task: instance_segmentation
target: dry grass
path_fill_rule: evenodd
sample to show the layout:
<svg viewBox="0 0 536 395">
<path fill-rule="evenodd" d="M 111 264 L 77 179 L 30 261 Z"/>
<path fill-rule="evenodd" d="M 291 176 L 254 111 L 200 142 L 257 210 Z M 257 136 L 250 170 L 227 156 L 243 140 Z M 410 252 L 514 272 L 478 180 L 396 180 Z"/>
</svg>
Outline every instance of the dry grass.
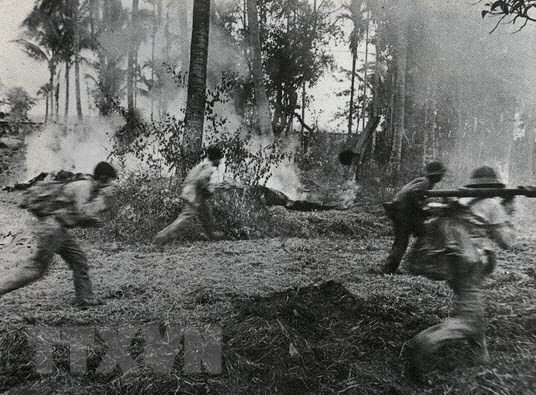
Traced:
<svg viewBox="0 0 536 395">
<path fill-rule="evenodd" d="M 219 242 L 187 241 L 161 248 L 144 245 L 130 246 L 120 243 L 84 244 L 90 258 L 95 291 L 107 302 L 103 307 L 80 310 L 68 305 L 73 295 L 70 270 L 57 260 L 47 276 L 38 282 L 2 298 L 2 322 L 0 326 L 0 389 L 9 393 L 281 393 L 408 394 L 529 394 L 536 388 L 536 310 L 534 305 L 536 284 L 534 232 L 525 234 L 515 249 L 500 255 L 500 267 L 486 283 L 489 347 L 493 362 L 487 366 L 472 366 L 468 348 L 462 345 L 444 349 L 430 364 L 430 370 L 421 386 L 410 382 L 405 375 L 404 348 L 406 341 L 422 330 L 443 320 L 449 315 L 451 294 L 445 284 L 407 275 L 380 276 L 374 273 L 385 257 L 391 241 L 382 221 L 363 210 L 354 217 L 353 231 L 341 238 L 334 235 L 349 232 L 343 217 L 326 214 L 279 213 L 292 218 L 284 220 L 313 224 L 315 230 L 307 237 L 283 237 Z M 200 374 L 185 375 L 180 355 L 172 373 L 158 374 L 142 368 L 134 374 L 118 371 L 100 375 L 94 371 L 104 353 L 97 346 L 90 356 L 87 374 L 69 374 L 65 350 L 56 350 L 57 372 L 38 376 L 33 365 L 33 351 L 23 334 L 36 325 L 61 326 L 127 326 L 153 324 L 203 325 L 216 324 L 223 328 L 223 371 L 221 375 Z M 140 345 L 135 339 L 131 345 L 132 356 L 139 355 Z"/>
</svg>

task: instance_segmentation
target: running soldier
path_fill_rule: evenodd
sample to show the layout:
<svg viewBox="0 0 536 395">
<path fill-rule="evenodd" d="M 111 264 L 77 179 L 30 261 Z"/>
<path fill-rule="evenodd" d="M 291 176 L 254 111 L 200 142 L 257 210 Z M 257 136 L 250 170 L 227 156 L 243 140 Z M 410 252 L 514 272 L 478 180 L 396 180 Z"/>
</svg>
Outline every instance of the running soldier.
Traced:
<svg viewBox="0 0 536 395">
<path fill-rule="evenodd" d="M 198 217 L 205 230 L 207 236 L 212 240 L 218 240 L 224 238 L 224 233 L 216 230 L 210 207 L 207 202 L 214 192 L 214 185 L 211 181 L 212 176 L 217 169 L 222 159 L 223 155 L 220 149 L 216 147 L 209 147 L 207 151 L 207 158 L 193 168 L 188 174 L 185 180 L 181 196 L 184 205 L 183 210 L 176 220 L 158 233 L 154 239 L 155 244 L 162 245 L 170 241 L 178 231 L 192 219 Z"/>
<path fill-rule="evenodd" d="M 414 193 L 416 191 L 433 189 L 434 185 L 441 181 L 446 171 L 444 165 L 438 161 L 434 161 L 427 164 L 424 169 L 424 176 L 416 178 L 404 186 L 395 196 L 392 202 L 384 203 L 383 205 L 388 216 L 392 221 L 395 239 L 388 257 L 381 270 L 384 274 L 391 274 L 397 271 L 408 246 L 410 238 L 412 234 L 418 237 L 423 231 L 423 226 L 424 218 L 422 208 L 424 204 L 424 200 L 417 197 Z"/>
<path fill-rule="evenodd" d="M 77 227 L 102 227 L 102 222 L 96 215 L 106 209 L 105 198 L 111 180 L 117 178 L 116 170 L 108 163 L 100 162 L 94 170 L 93 177 L 89 176 L 84 179 L 70 182 L 45 182 L 38 184 L 27 192 L 26 197 L 21 206 L 36 215 L 38 219 L 34 232 L 37 237 L 36 251 L 30 261 L 1 276 L 0 281 L 0 296 L 16 290 L 43 277 L 54 258 L 55 253 L 59 255 L 69 266 L 73 273 L 75 293 L 74 306 L 93 306 L 102 304 L 102 301 L 94 296 L 91 281 L 88 274 L 89 270 L 87 257 L 68 230 Z"/>
<path fill-rule="evenodd" d="M 431 267 L 443 266 L 428 278 L 445 279 L 453 291 L 455 297 L 454 314 L 444 322 L 426 329 L 413 338 L 409 343 L 410 359 L 409 373 L 411 378 L 419 380 L 425 368 L 425 359 L 446 344 L 462 340 L 468 340 L 474 353 L 476 363 L 487 363 L 489 359 L 485 333 L 484 313 L 484 303 L 482 299 L 482 284 L 486 276 L 494 270 L 496 260 L 494 250 L 494 243 L 504 249 L 510 248 L 515 241 L 515 234 L 510 218 L 514 211 L 513 199 L 487 198 L 463 198 L 458 200 L 459 206 L 454 213 L 453 218 L 446 217 L 447 225 L 444 229 L 442 242 L 446 248 L 424 247 L 421 252 L 417 246 L 415 255 L 410 258 L 410 266 L 426 265 L 425 261 L 429 258 Z M 467 188 L 503 188 L 506 186 L 498 180 L 495 172 L 492 168 L 486 166 L 475 169 Z M 423 246 L 430 235 L 426 235 L 416 244 Z M 434 244 L 434 240 L 429 239 L 428 244 Z"/>
</svg>

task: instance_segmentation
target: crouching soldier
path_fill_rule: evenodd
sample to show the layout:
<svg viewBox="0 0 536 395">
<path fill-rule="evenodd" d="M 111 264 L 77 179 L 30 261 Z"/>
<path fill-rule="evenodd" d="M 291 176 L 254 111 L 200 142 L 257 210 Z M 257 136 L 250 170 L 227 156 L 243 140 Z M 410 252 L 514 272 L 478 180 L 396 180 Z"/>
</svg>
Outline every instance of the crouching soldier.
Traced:
<svg viewBox="0 0 536 395">
<path fill-rule="evenodd" d="M 90 306 L 102 304 L 101 300 L 94 296 L 91 283 L 87 258 L 77 242 L 69 232 L 68 228 L 85 227 L 99 227 L 103 225 L 97 214 L 105 210 L 105 195 L 109 190 L 110 181 L 117 177 L 115 169 L 109 164 L 101 161 L 95 168 L 93 175 L 81 180 L 66 182 L 45 182 L 39 183 L 27 192 L 21 206 L 34 214 L 38 219 L 34 232 L 37 238 L 37 243 L 35 253 L 30 261 L 0 276 L 0 295 L 4 295 L 39 279 L 45 274 L 56 253 L 66 261 L 73 273 L 75 293 L 74 305 L 81 306 Z"/>
<path fill-rule="evenodd" d="M 384 208 L 388 216 L 392 221 L 395 239 L 388 257 L 381 270 L 384 274 L 390 274 L 396 272 L 408 246 L 411 235 L 419 236 L 423 230 L 423 223 L 424 219 L 422 209 L 425 200 L 419 197 L 413 192 L 423 190 L 429 190 L 433 188 L 435 184 L 441 181 L 446 170 L 443 164 L 438 161 L 434 161 L 427 164 L 424 169 L 424 176 L 414 179 L 403 187 L 395 196 L 392 202 L 384 203 Z"/>
<path fill-rule="evenodd" d="M 455 298 L 454 314 L 444 322 L 422 331 L 409 342 L 409 349 L 411 353 L 409 371 L 410 377 L 419 380 L 425 367 L 425 359 L 445 344 L 467 339 L 475 353 L 477 363 L 486 363 L 490 360 L 486 342 L 484 316 L 484 304 L 482 298 L 482 284 L 486 276 L 494 270 L 495 264 L 494 244 L 498 244 L 501 248 L 507 249 L 515 242 L 515 233 L 509 217 L 513 212 L 513 199 L 487 198 L 464 198 L 459 200 L 452 217 L 437 218 L 435 230 L 431 223 L 427 225 L 427 234 L 418 240 L 415 248 L 410 257 L 410 270 L 417 274 L 423 274 L 422 268 L 428 266 L 424 274 L 429 278 L 447 280 L 447 284 L 452 288 Z M 492 168 L 484 166 L 476 169 L 466 187 L 471 188 L 505 188 Z"/>
<path fill-rule="evenodd" d="M 216 147 L 208 147 L 207 158 L 190 171 L 185 179 L 181 197 L 184 205 L 183 210 L 176 220 L 157 234 L 154 239 L 155 244 L 163 245 L 171 240 L 176 233 L 194 217 L 198 217 L 209 239 L 214 240 L 223 239 L 224 233 L 216 230 L 211 211 L 207 201 L 212 195 L 214 191 L 214 185 L 211 181 L 212 176 L 217 169 L 223 156 L 221 150 Z"/>
</svg>

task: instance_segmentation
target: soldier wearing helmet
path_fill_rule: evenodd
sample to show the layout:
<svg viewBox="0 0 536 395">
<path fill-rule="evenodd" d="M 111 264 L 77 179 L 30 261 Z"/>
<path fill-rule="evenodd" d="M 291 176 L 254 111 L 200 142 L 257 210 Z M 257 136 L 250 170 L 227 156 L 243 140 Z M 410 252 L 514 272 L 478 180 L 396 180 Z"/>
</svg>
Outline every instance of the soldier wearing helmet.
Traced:
<svg viewBox="0 0 536 395">
<path fill-rule="evenodd" d="M 417 236 L 423 232 L 423 224 L 424 220 L 422 210 L 423 200 L 416 197 L 415 191 L 432 189 L 434 185 L 441 181 L 446 171 L 446 169 L 442 163 L 438 161 L 433 161 L 425 165 L 424 172 L 424 176 L 416 178 L 404 186 L 395 196 L 392 202 L 388 202 L 383 204 L 388 216 L 392 221 L 395 239 L 388 257 L 381 270 L 386 274 L 390 274 L 396 272 L 408 246 L 411 234 Z"/>
<path fill-rule="evenodd" d="M 452 343 L 453 341 L 468 340 L 475 354 L 477 363 L 486 363 L 490 360 L 486 342 L 484 316 L 484 304 L 482 298 L 482 284 L 486 276 L 492 272 L 495 265 L 494 244 L 506 250 L 515 242 L 514 229 L 510 221 L 510 216 L 513 212 L 513 199 L 487 198 L 464 198 L 457 201 L 461 205 L 464 219 L 463 224 L 467 227 L 471 242 L 460 246 L 461 250 L 457 253 L 451 253 L 449 261 L 451 277 L 446 283 L 452 288 L 455 297 L 454 312 L 446 321 L 422 331 L 409 342 L 409 350 L 411 350 L 409 373 L 412 378 L 419 379 L 426 366 L 426 358 L 444 345 Z M 505 188 L 504 184 L 500 182 L 494 170 L 486 165 L 474 170 L 466 188 Z M 476 254 L 468 252 L 477 250 Z"/>
</svg>

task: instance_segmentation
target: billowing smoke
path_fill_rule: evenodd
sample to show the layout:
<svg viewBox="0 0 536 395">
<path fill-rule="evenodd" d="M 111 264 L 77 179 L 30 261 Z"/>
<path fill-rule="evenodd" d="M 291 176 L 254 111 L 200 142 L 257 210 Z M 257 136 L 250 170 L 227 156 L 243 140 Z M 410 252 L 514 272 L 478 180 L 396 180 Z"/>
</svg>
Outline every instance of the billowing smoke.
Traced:
<svg viewBox="0 0 536 395">
<path fill-rule="evenodd" d="M 94 167 L 99 161 L 106 160 L 111 151 L 113 144 L 111 139 L 114 129 L 114 123 L 118 123 L 122 120 L 112 118 L 108 120 L 100 119 L 89 119 L 82 123 L 66 125 L 54 124 L 47 124 L 44 129 L 33 133 L 26 138 L 27 147 L 26 164 L 28 179 L 41 173 L 62 170 L 85 173 L 91 173 Z"/>
<path fill-rule="evenodd" d="M 300 200 L 305 199 L 306 194 L 303 190 L 303 187 L 300 178 L 300 170 L 291 155 L 291 157 L 285 159 L 272 170 L 272 175 L 267 181 L 266 186 L 268 187 L 282 192 L 293 200 Z M 300 144 L 297 138 L 288 142 L 286 147 L 285 152 L 291 154 L 296 151 L 296 150 Z"/>
<path fill-rule="evenodd" d="M 532 109 L 536 101 L 536 87 L 530 83 L 535 68 L 534 29 L 530 24 L 517 33 L 518 25 L 500 25 L 492 32 L 499 19 L 481 18 L 483 3 L 475 2 L 462 2 L 458 0 L 434 1 L 418 0 L 410 12 L 409 23 L 406 92 L 410 92 L 412 101 L 406 105 L 418 110 L 414 119 L 425 119 L 417 124 L 410 116 L 406 118 L 406 135 L 410 138 L 415 135 L 428 134 L 428 151 L 432 153 L 431 138 L 441 142 L 441 146 L 435 150 L 436 155 L 445 162 L 449 170 L 446 181 L 456 186 L 464 182 L 475 167 L 486 165 L 494 167 L 504 180 L 514 183 L 529 182 L 532 178 L 532 166 L 531 162 L 534 139 L 534 115 Z"/>
</svg>

